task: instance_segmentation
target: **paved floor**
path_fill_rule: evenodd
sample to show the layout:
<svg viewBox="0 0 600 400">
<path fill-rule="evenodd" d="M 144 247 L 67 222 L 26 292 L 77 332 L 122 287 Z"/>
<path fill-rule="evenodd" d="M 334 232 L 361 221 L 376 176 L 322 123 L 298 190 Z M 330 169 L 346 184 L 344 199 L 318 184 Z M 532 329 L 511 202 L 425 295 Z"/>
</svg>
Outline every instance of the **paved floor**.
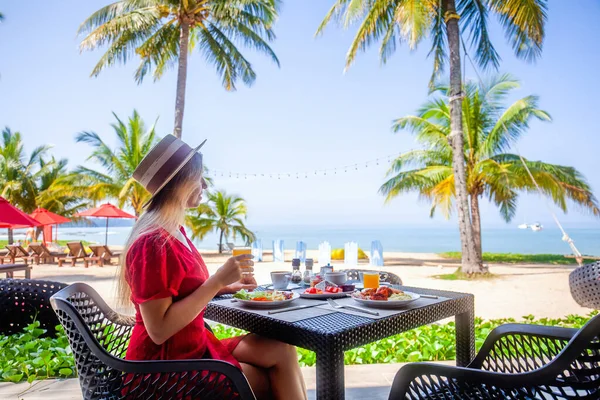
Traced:
<svg viewBox="0 0 600 400">
<path fill-rule="evenodd" d="M 357 365 L 345 367 L 346 400 L 353 400 L 367 399 L 372 400 L 383 400 L 388 399 L 390 388 L 396 373 L 403 364 L 375 364 L 371 365 Z M 0 383 L 0 399 L 13 400 L 74 400 L 82 398 L 78 381 L 77 379 L 67 379 L 63 380 L 53 380 L 37 381 L 30 385 L 26 383 L 15 384 L 11 383 Z M 309 399 L 315 399 L 315 368 L 302 368 L 303 373 L 309 392 Z"/>
</svg>

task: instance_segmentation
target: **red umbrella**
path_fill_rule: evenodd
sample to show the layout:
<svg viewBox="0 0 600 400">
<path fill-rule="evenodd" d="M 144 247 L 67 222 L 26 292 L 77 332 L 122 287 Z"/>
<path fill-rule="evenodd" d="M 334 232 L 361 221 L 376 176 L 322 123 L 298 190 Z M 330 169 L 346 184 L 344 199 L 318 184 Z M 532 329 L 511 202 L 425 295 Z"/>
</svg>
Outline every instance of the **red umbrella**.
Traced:
<svg viewBox="0 0 600 400">
<path fill-rule="evenodd" d="M 35 226 L 39 226 L 40 223 L 9 203 L 7 200 L 0 196 L 0 228 L 8 228 L 12 229 L 28 227 Z"/>
<path fill-rule="evenodd" d="M 38 208 L 29 216 L 39 222 L 41 226 L 56 225 L 72 221 L 70 219 L 57 214 L 51 212 L 43 208 Z M 46 233 L 47 235 L 46 229 L 44 229 L 44 242 L 46 242 Z M 50 228 L 50 238 L 51 236 L 51 226 Z"/>
<path fill-rule="evenodd" d="M 102 217 L 106 218 L 106 224 L 105 245 L 107 244 L 108 224 L 108 218 L 136 218 L 135 216 L 128 213 L 114 206 L 109 203 L 105 203 L 99 207 L 86 210 L 82 212 L 76 214 L 76 216 L 81 217 Z"/>
</svg>

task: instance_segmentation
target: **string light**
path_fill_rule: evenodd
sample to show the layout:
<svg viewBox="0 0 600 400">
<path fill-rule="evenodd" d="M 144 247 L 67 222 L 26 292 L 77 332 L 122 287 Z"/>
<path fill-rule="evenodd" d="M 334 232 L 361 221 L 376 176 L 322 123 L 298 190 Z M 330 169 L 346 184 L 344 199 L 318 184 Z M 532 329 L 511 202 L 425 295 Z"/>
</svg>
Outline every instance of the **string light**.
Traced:
<svg viewBox="0 0 600 400">
<path fill-rule="evenodd" d="M 375 159 L 359 163 L 352 163 L 345 166 L 321 169 L 316 169 L 308 171 L 259 173 L 249 172 L 243 172 L 216 170 L 209 170 L 206 175 L 210 177 L 219 177 L 240 178 L 242 175 L 244 179 L 255 178 L 268 178 L 272 179 L 276 177 L 280 180 L 287 177 L 292 179 L 294 175 L 298 180 L 302 174 L 307 179 L 310 174 L 314 174 L 315 177 L 320 176 L 328 176 L 337 175 L 338 170 L 348 173 L 350 168 L 353 171 L 358 171 L 364 164 L 364 168 L 369 168 L 369 166 L 374 164 L 378 166 L 387 160 L 388 164 L 401 155 L 401 153 Z"/>
</svg>

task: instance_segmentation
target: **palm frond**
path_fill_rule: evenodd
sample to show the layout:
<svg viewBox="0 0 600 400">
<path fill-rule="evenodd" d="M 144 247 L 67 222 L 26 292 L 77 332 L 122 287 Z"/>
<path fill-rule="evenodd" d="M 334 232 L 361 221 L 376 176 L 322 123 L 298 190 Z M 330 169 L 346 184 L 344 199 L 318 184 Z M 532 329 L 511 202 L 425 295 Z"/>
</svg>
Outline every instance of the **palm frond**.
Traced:
<svg viewBox="0 0 600 400">
<path fill-rule="evenodd" d="M 500 61 L 500 57 L 492 44 L 488 29 L 488 7 L 484 0 L 459 0 L 457 10 L 461 17 L 462 30 L 468 30 L 470 34 L 471 44 L 475 49 L 475 59 L 482 68 L 489 68 L 498 69 Z"/>
<path fill-rule="evenodd" d="M 317 29 L 315 36 L 322 35 L 326 27 L 332 20 L 337 19 L 339 20 L 343 14 L 344 9 L 346 8 L 348 4 L 351 0 L 337 0 L 334 4 L 330 9 Z"/>
<path fill-rule="evenodd" d="M 444 21 L 443 8 L 441 7 L 437 7 L 433 20 L 433 24 L 431 29 L 432 33 L 432 45 L 428 55 L 430 58 L 433 54 L 433 70 L 429 84 L 430 88 L 433 88 L 435 82 L 444 70 L 445 65 L 447 58 L 447 40 L 446 25 Z"/>
<path fill-rule="evenodd" d="M 204 54 L 206 59 L 216 67 L 218 73 L 221 77 L 223 86 L 227 90 L 234 91 L 237 80 L 241 77 L 242 81 L 248 85 L 250 85 L 255 81 L 256 75 L 249 63 L 229 39 L 216 25 L 209 23 L 206 29 L 201 29 L 197 31 L 199 45 Z"/>
<path fill-rule="evenodd" d="M 503 26 L 505 30 L 507 38 L 512 45 L 514 51 L 517 57 L 529 61 L 533 61 L 541 55 L 542 47 L 545 34 L 545 25 L 547 18 L 547 0 L 489 0 L 490 7 L 499 17 L 500 22 Z"/>
<path fill-rule="evenodd" d="M 507 108 L 504 112 L 498 119 L 494 126 L 484 138 L 481 148 L 482 154 L 489 155 L 499 152 L 508 150 L 511 144 L 518 140 L 521 135 L 526 131 L 532 118 L 535 118 L 541 121 L 552 121 L 551 117 L 547 112 L 537 108 L 539 98 L 536 96 L 528 96 L 517 101 Z"/>
</svg>

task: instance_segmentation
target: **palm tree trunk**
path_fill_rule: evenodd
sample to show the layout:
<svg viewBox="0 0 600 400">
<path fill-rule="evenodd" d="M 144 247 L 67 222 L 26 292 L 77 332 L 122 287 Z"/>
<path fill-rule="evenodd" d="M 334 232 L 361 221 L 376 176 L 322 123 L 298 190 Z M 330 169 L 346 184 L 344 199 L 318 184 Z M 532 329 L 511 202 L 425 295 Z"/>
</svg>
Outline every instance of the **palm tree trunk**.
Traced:
<svg viewBox="0 0 600 400">
<path fill-rule="evenodd" d="M 182 127 L 185 104 L 185 96 L 187 75 L 188 53 L 190 26 L 188 23 L 182 20 L 181 25 L 179 47 L 178 73 L 177 80 L 176 98 L 175 111 L 174 134 L 177 138 L 181 138 L 182 132 Z"/>
<path fill-rule="evenodd" d="M 462 85 L 461 72 L 460 41 L 458 19 L 453 17 L 456 13 L 455 0 L 443 0 L 445 15 L 450 57 L 450 95 L 451 133 L 448 139 L 453 152 L 453 168 L 455 184 L 457 212 L 462 249 L 462 272 L 467 273 L 481 272 L 481 265 L 477 264 L 475 256 L 476 250 L 472 229 L 467 190 L 464 157 L 464 143 L 462 121 Z"/>
<path fill-rule="evenodd" d="M 8 244 L 11 245 L 14 243 L 13 229 L 9 228 L 8 229 Z"/>
<path fill-rule="evenodd" d="M 473 234 L 473 240 L 474 238 L 476 252 L 475 257 L 475 262 L 480 265 L 483 265 L 482 254 L 481 226 L 480 211 L 478 200 L 479 194 L 471 195 L 471 211 Z"/>
<path fill-rule="evenodd" d="M 219 242 L 219 254 L 222 254 L 222 249 L 223 249 L 222 245 L 223 241 L 224 231 L 222 228 L 221 230 Z"/>
</svg>

